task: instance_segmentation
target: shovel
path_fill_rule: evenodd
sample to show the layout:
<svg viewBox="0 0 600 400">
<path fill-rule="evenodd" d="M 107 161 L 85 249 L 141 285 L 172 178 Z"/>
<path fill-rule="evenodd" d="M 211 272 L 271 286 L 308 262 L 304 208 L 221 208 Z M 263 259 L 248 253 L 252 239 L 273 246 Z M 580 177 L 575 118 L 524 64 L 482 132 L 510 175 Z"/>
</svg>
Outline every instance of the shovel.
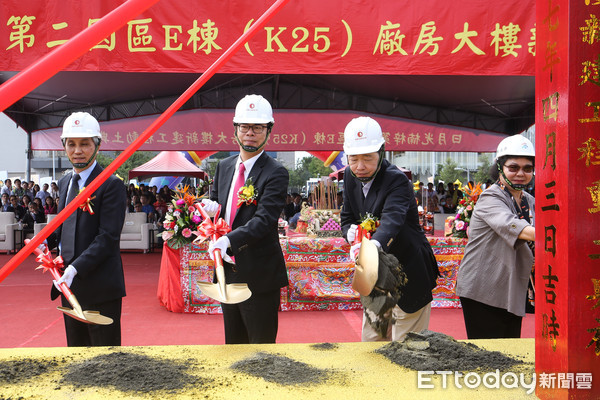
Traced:
<svg viewBox="0 0 600 400">
<path fill-rule="evenodd" d="M 97 311 L 83 310 L 75 296 L 67 285 L 64 282 L 59 285 L 64 296 L 74 309 L 60 306 L 56 308 L 69 316 L 84 323 L 100 325 L 109 325 L 113 323 L 113 319 L 102 315 Z M 37 260 L 45 263 L 37 268 L 35 269 L 48 269 L 56 281 L 62 277 L 58 269 L 59 264 L 55 264 L 49 255 L 49 253 L 44 253 L 41 249 L 37 248 L 33 252 L 38 256 Z M 26 239 L 24 243 L 28 243 L 29 239 Z"/>
<path fill-rule="evenodd" d="M 357 258 L 355 261 L 355 270 L 352 282 L 352 288 L 363 296 L 368 296 L 372 291 L 378 278 L 378 272 L 379 262 L 377 246 L 369 240 L 371 235 L 367 232 L 364 232 L 362 227 L 360 225 L 357 230 L 356 237 L 353 244 L 361 243 L 361 247 Z"/>
<path fill-rule="evenodd" d="M 207 296 L 222 303 L 229 304 L 235 304 L 240 303 L 250 298 L 252 294 L 246 283 L 238 283 L 226 284 L 223 262 L 221 253 L 219 249 L 215 249 L 213 253 L 217 283 L 199 282 L 198 286 L 203 293 Z M 217 225 L 217 219 L 220 212 L 220 205 L 215 215 L 214 221 L 211 221 L 209 216 L 202 206 L 197 203 L 196 207 L 202 215 L 205 221 L 209 221 L 213 227 Z M 216 241 L 221 235 L 217 234 L 216 229 L 210 229 L 212 241 Z"/>
</svg>

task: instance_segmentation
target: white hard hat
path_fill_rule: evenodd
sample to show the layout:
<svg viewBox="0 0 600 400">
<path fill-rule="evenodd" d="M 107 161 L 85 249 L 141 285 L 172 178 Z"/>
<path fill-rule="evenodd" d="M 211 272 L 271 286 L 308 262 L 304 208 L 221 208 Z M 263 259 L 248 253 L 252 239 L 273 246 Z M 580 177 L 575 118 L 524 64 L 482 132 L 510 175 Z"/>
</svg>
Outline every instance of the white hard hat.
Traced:
<svg viewBox="0 0 600 400">
<path fill-rule="evenodd" d="M 272 107 L 266 99 L 260 95 L 248 95 L 239 101 L 236 107 L 233 122 L 237 124 L 243 123 L 262 124 L 274 123 Z"/>
<path fill-rule="evenodd" d="M 535 157 L 535 150 L 533 145 L 529 139 L 520 134 L 510 136 L 504 139 L 499 143 L 496 154 L 496 160 L 503 156 Z"/>
<path fill-rule="evenodd" d="M 99 125 L 97 120 L 93 116 L 86 112 L 77 112 L 70 115 L 65 121 L 63 125 L 63 129 L 61 139 L 72 138 L 80 138 L 95 137 L 102 138 Z"/>
<path fill-rule="evenodd" d="M 346 127 L 344 133 L 344 151 L 346 155 L 353 155 L 373 153 L 378 151 L 385 142 L 380 125 L 373 119 L 369 117 L 358 117 L 350 121 Z"/>
</svg>

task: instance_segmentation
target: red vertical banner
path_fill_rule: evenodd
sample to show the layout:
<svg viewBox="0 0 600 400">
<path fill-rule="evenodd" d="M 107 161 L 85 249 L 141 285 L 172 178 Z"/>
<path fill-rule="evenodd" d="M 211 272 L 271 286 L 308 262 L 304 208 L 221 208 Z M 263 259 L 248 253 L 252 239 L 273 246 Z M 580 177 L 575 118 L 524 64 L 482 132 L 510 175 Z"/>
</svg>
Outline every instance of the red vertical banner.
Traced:
<svg viewBox="0 0 600 400">
<path fill-rule="evenodd" d="M 600 2 L 595 0 L 538 0 L 536 14 L 536 222 L 536 355 L 537 395 L 542 399 L 600 399 L 600 72 Z"/>
</svg>

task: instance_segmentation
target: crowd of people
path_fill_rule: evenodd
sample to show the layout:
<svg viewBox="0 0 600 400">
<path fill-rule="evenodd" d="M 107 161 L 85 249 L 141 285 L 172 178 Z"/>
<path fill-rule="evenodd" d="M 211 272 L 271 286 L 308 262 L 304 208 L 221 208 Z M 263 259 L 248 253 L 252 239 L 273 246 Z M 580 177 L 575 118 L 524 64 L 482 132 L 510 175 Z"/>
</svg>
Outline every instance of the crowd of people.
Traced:
<svg viewBox="0 0 600 400">
<path fill-rule="evenodd" d="M 14 186 L 11 179 L 5 179 L 4 184 L 0 190 L 2 203 L 1 212 L 14 212 L 16 220 L 22 224 L 24 232 L 28 233 L 33 232 L 34 224 L 46 222 L 47 215 L 52 214 L 56 214 L 59 200 L 58 189 L 56 182 L 53 182 L 49 185 L 45 183 L 41 187 L 33 181 L 22 181 L 19 179 L 14 179 Z"/>
<path fill-rule="evenodd" d="M 449 183 L 445 186 L 443 182 L 439 182 L 437 187 L 435 190 L 432 182 L 428 183 L 426 189 L 421 181 L 419 184 L 419 189 L 415 191 L 415 198 L 418 206 L 421 206 L 428 211 L 436 213 L 455 213 L 460 200 L 464 197 L 463 193 L 460 189 L 458 184 L 454 183 Z"/>
</svg>

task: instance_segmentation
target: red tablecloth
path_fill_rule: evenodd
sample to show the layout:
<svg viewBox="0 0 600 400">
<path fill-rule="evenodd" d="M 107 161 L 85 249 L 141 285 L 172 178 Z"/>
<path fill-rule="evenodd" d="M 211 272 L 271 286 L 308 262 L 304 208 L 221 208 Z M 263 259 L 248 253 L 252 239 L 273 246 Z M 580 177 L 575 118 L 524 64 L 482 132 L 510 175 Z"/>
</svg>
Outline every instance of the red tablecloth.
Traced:
<svg viewBox="0 0 600 400">
<path fill-rule="evenodd" d="M 286 237 L 280 239 L 288 271 L 289 285 L 281 290 L 281 310 L 348 310 L 361 308 L 358 294 L 351 289 L 351 282 L 355 264 L 348 258 L 349 246 L 343 238 L 328 238 Z M 164 246 L 159 279 L 158 296 L 159 300 L 169 311 L 178 312 L 207 313 L 221 313 L 220 304 L 203 295 L 196 285 L 198 281 L 212 282 L 212 264 L 204 244 L 186 246 L 177 250 Z M 456 273 L 463 255 L 466 240 L 460 239 L 429 237 L 440 268 L 441 275 L 434 293 L 433 307 L 461 307 L 454 292 Z"/>
</svg>

